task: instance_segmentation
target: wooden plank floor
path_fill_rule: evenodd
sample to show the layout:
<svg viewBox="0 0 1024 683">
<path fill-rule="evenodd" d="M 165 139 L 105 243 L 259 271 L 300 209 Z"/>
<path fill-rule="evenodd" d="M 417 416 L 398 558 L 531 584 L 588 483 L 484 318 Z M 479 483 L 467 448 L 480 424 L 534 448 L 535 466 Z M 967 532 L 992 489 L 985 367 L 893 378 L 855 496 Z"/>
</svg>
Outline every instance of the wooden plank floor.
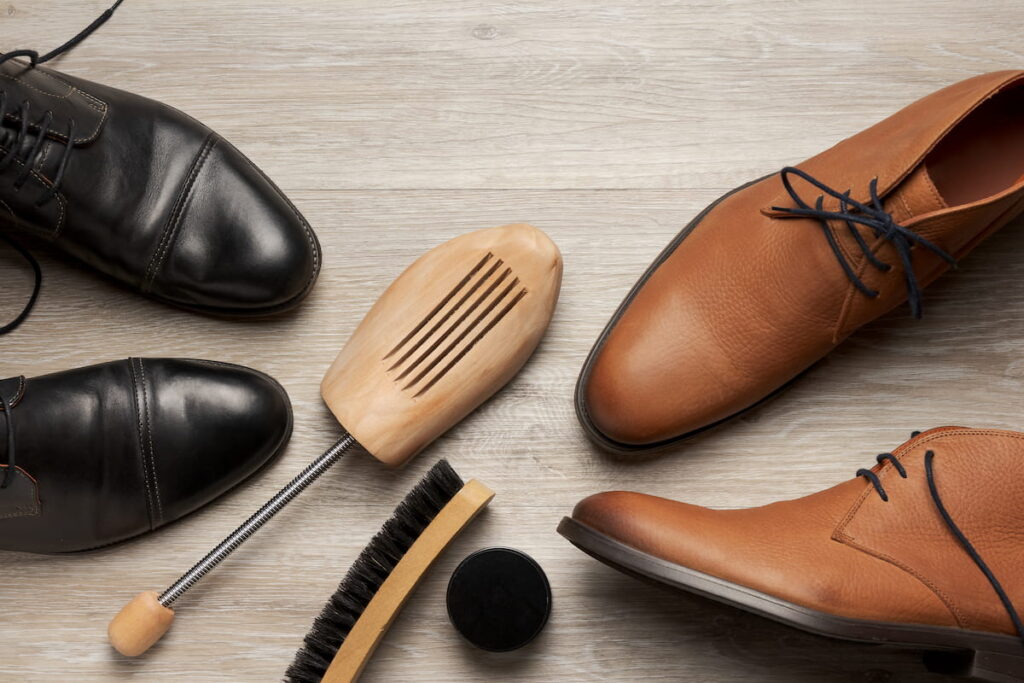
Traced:
<svg viewBox="0 0 1024 683">
<path fill-rule="evenodd" d="M 225 322 L 172 310 L 119 289 L 42 247 L 38 251 L 47 279 L 35 314 L 18 332 L 0 339 L 0 376 L 33 375 L 132 355 L 207 357 L 251 365 L 275 375 L 291 393 L 296 413 L 295 435 L 284 457 L 250 484 L 176 525 L 136 542 L 69 558 L 0 553 L 0 679 L 7 681 L 263 681 L 279 679 L 317 610 L 390 510 L 436 459 L 446 456 L 464 477 L 478 477 L 499 491 L 491 509 L 448 552 L 407 606 L 365 674 L 365 681 L 931 681 L 914 654 L 820 640 L 728 609 L 640 584 L 584 556 L 553 532 L 558 520 L 583 495 L 613 487 L 641 490 L 717 507 L 741 507 L 802 495 L 840 481 L 915 430 L 948 423 L 1020 429 L 1024 381 L 1024 223 L 1009 226 L 927 293 L 925 319 L 916 323 L 902 311 L 863 330 L 783 395 L 740 421 L 654 460 L 634 464 L 611 459 L 588 445 L 572 414 L 572 386 L 589 346 L 635 278 L 685 222 L 724 190 L 819 151 L 931 91 L 972 74 L 1024 65 L 1020 0 L 858 0 L 607 1 L 209 0 L 199 3 L 129 0 L 107 26 L 59 63 L 60 69 L 166 101 L 206 122 L 239 146 L 288 193 L 319 233 L 326 255 L 319 287 L 298 314 L 269 322 Z M 146 658 L 128 662 L 105 644 L 105 622 L 139 589 L 163 587 L 335 438 L 336 426 L 318 397 L 318 380 L 348 334 L 387 283 L 422 251 L 463 231 L 527 220 L 548 232 L 565 253 L 565 284 L 553 326 L 533 361 L 509 387 L 403 471 L 389 473 L 366 457 L 344 462 L 181 603 L 173 632 Z M 536 557 L 552 578 L 555 604 L 550 626 L 534 644 L 515 654 L 487 655 L 462 644 L 447 622 L 442 595 L 452 568 L 468 552 L 487 545 L 517 546 Z M 3 0 L 0 4 L 0 49 L 55 47 L 91 21 L 111 0 Z M 0 250 L 0 318 L 19 307 L 30 279 L 10 250 Z"/>
</svg>

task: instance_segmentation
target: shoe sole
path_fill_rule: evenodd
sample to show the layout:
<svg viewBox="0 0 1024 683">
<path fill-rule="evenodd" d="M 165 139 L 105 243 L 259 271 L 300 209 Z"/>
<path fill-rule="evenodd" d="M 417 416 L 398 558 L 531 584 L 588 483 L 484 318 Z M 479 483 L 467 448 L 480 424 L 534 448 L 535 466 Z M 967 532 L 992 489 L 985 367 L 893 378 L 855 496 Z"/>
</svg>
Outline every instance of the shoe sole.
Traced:
<svg viewBox="0 0 1024 683">
<path fill-rule="evenodd" d="M 272 307 L 248 309 L 241 308 L 235 309 L 229 308 L 207 307 L 179 302 L 135 289 L 129 288 L 153 301 L 192 313 L 196 313 L 216 318 L 232 320 L 257 319 L 270 318 L 285 314 L 299 307 L 311 293 L 319 275 L 319 267 L 312 278 L 309 286 L 300 294 L 287 301 Z"/>
<path fill-rule="evenodd" d="M 574 400 L 577 417 L 589 439 L 605 450 L 620 455 L 626 455 L 640 452 L 655 453 L 717 427 L 759 406 L 781 392 L 800 377 L 807 370 L 743 410 L 693 431 L 663 440 L 645 444 L 633 444 L 617 441 L 602 432 L 594 423 L 589 414 L 584 397 L 585 389 L 597 356 L 603 347 L 608 337 L 635 297 L 657 269 L 669 258 L 688 236 L 714 208 L 730 196 L 774 175 L 769 174 L 733 189 L 720 197 L 708 206 L 680 231 L 652 263 L 631 289 L 608 322 L 592 348 L 585 361 L 575 387 Z"/>
<path fill-rule="evenodd" d="M 558 532 L 582 551 L 619 571 L 662 585 L 708 598 L 810 633 L 842 640 L 887 645 L 925 650 L 925 665 L 933 672 L 961 676 L 969 676 L 993 683 L 1015 683 L 1024 680 L 1024 643 L 1017 637 L 954 628 L 862 620 L 836 616 L 804 607 L 740 585 L 672 563 L 639 550 L 595 530 L 567 516 L 558 526 Z"/>
</svg>

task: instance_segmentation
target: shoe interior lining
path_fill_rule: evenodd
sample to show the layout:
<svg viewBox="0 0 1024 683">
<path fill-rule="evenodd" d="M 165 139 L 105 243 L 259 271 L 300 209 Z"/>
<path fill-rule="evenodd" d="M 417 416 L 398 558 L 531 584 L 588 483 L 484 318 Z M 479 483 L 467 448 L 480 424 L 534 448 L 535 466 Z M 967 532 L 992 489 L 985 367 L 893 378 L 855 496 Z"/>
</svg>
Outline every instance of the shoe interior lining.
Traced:
<svg viewBox="0 0 1024 683">
<path fill-rule="evenodd" d="M 990 197 L 1024 181 L 1024 85 L 1015 85 L 1001 91 L 982 104 L 951 130 L 927 157 L 925 163 L 936 189 L 949 206 L 962 205 Z"/>
</svg>

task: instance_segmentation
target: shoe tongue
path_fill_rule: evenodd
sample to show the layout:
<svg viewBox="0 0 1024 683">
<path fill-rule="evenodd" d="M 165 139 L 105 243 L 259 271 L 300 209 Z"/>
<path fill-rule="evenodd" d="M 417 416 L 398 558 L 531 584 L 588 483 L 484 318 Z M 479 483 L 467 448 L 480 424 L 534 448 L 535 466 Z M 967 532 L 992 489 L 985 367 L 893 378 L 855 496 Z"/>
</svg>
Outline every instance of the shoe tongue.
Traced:
<svg viewBox="0 0 1024 683">
<path fill-rule="evenodd" d="M 929 174 L 925 163 L 921 162 L 909 175 L 884 198 L 883 203 L 885 210 L 891 214 L 897 223 L 904 223 L 924 214 L 947 208 L 946 202 L 942 199 Z"/>
</svg>

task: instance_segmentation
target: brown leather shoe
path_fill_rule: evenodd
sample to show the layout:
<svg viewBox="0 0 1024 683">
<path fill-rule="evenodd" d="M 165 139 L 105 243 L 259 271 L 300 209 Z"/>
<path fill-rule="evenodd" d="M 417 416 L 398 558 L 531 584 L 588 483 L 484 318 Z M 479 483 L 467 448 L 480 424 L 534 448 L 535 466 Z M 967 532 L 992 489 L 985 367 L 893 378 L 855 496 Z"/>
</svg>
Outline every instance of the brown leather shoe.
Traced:
<svg viewBox="0 0 1024 683">
<path fill-rule="evenodd" d="M 585 498 L 559 526 L 560 533 L 586 552 L 611 566 L 753 612 L 804 630 L 843 639 L 946 650 L 947 655 L 926 657 L 926 662 L 949 673 L 968 673 L 995 681 L 1024 681 L 1024 625 L 1015 606 L 1024 602 L 1024 433 L 947 427 L 921 433 L 891 453 L 878 456 L 878 465 L 835 487 L 801 499 L 741 510 L 713 510 L 637 493 L 611 492 Z"/>
<path fill-rule="evenodd" d="M 742 186 L 717 201 L 678 234 L 632 290 L 598 340 L 583 369 L 576 392 L 577 413 L 593 439 L 610 450 L 627 451 L 658 447 L 694 434 L 738 414 L 779 390 L 859 327 L 908 300 L 915 316 L 921 312 L 921 290 L 990 234 L 1024 211 L 1024 71 L 1005 71 L 978 76 L 940 90 L 802 164 Z"/>
</svg>

